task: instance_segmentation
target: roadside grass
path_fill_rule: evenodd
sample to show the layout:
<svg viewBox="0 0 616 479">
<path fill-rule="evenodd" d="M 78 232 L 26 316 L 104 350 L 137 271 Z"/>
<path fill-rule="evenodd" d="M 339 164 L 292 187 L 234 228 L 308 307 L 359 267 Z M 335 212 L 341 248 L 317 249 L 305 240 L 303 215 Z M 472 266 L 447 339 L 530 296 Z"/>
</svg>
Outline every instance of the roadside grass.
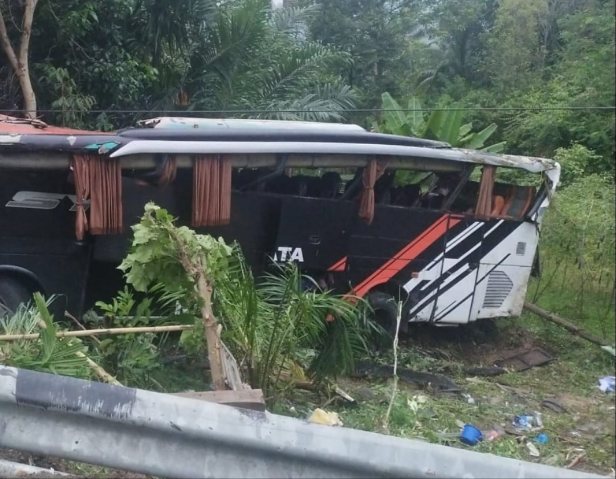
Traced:
<svg viewBox="0 0 616 479">
<path fill-rule="evenodd" d="M 610 474 L 614 465 L 614 396 L 601 393 L 596 386 L 598 377 L 615 374 L 613 358 L 600 348 L 570 334 L 557 326 L 525 313 L 520 319 L 498 320 L 488 334 L 480 324 L 467 326 L 457 334 L 448 329 L 444 334 L 435 329 L 426 346 L 425 332 L 419 332 L 416 339 L 412 337 L 399 349 L 400 368 L 446 374 L 472 398 L 472 403 L 460 395 L 438 393 L 399 382 L 398 390 L 386 432 L 383 425 L 391 390 L 392 380 L 340 378 L 338 384 L 358 401 L 354 405 L 304 391 L 293 391 L 275 412 L 306 418 L 315 407 L 324 407 L 339 413 L 346 427 L 389 434 L 561 467 L 566 467 L 576 456 L 584 454 L 575 469 Z M 485 432 L 494 429 L 510 429 L 514 415 L 540 411 L 549 441 L 546 445 L 534 444 L 540 450 L 540 458 L 531 457 L 525 442 L 532 441 L 539 432 L 529 432 L 522 438 L 507 433 L 491 442 L 485 440 L 472 448 L 459 442 L 460 423 L 472 423 Z M 521 372 L 510 372 L 496 377 L 470 377 L 464 374 L 464 366 L 490 365 L 491 359 L 508 350 L 540 346 L 556 358 L 550 363 Z M 551 399 L 565 407 L 567 412 L 557 413 L 540 405 L 544 399 Z M 377 359 L 391 365 L 391 352 Z"/>
<path fill-rule="evenodd" d="M 532 278 L 528 288 L 527 301 L 532 302 L 545 309 L 561 316 L 584 328 L 589 332 L 605 339 L 613 343 L 614 339 L 616 323 L 615 314 L 615 271 L 607 267 L 591 271 L 587 268 L 581 268 L 567 260 L 560 259 L 556 257 L 548 257 L 543 262 L 543 273 L 540 278 Z"/>
</svg>

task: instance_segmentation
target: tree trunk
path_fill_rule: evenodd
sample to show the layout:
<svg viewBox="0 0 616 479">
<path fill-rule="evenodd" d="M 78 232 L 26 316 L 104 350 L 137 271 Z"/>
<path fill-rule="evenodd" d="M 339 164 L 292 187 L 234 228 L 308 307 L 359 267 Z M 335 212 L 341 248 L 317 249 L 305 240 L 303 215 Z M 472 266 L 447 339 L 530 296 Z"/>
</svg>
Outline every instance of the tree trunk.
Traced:
<svg viewBox="0 0 616 479">
<path fill-rule="evenodd" d="M 218 324 L 213 315 L 211 304 L 211 287 L 206 280 L 202 272 L 198 270 L 197 275 L 197 287 L 199 296 L 203 299 L 203 304 L 201 308 L 201 312 L 205 331 L 212 381 L 215 390 L 222 390 L 226 389 L 226 384 L 223 370 L 222 355 L 222 347 L 219 333 L 218 332 Z"/>
<path fill-rule="evenodd" d="M 11 43 L 3 16 L 0 10 L 0 46 L 8 59 L 14 73 L 18 79 L 23 98 L 23 106 L 26 118 L 35 118 L 37 111 L 36 97 L 33 89 L 29 72 L 29 66 L 28 57 L 33 18 L 34 13 L 38 0 L 25 0 L 24 5 L 21 34 L 17 52 Z"/>
</svg>

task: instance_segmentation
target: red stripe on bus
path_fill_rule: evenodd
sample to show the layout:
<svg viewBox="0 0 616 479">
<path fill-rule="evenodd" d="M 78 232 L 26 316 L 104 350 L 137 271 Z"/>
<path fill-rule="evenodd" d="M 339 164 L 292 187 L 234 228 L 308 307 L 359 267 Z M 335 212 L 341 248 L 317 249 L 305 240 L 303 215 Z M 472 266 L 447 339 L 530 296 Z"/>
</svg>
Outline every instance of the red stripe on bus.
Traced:
<svg viewBox="0 0 616 479">
<path fill-rule="evenodd" d="M 328 268 L 327 271 L 332 272 L 342 272 L 346 269 L 347 256 L 345 256 Z"/>
<path fill-rule="evenodd" d="M 403 248 L 392 258 L 353 289 L 353 292 L 356 296 L 363 297 L 374 287 L 387 282 L 409 264 L 413 260 L 444 235 L 449 228 L 459 223 L 460 219 L 444 215 L 424 231 L 420 236 L 416 238 Z"/>
</svg>

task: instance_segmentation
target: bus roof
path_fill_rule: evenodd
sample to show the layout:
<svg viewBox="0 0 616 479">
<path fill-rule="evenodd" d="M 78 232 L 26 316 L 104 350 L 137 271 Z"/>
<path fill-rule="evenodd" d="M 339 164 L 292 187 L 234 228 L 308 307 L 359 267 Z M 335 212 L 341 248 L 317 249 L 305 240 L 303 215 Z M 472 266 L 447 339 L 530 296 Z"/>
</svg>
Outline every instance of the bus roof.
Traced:
<svg viewBox="0 0 616 479">
<path fill-rule="evenodd" d="M 328 166 L 346 166 L 349 156 L 380 156 L 395 159 L 397 164 L 413 168 L 418 164 L 424 169 L 470 164 L 483 164 L 522 169 L 532 172 L 552 171 L 558 175 L 559 164 L 549 159 L 517 155 L 496 154 L 483 151 L 453 148 L 446 143 L 422 139 L 369 132 L 357 125 L 274 120 L 185 118 L 163 117 L 140 121 L 137 128 L 126 128 L 110 134 L 52 127 L 40 127 L 8 117 L 0 118 L 0 166 L 5 153 L 19 150 L 31 152 L 61 152 L 84 151 L 107 153 L 113 158 L 136 159 L 159 154 L 192 155 L 197 154 L 235 154 L 254 159 L 259 156 L 286 155 L 310 159 L 311 164 L 317 165 L 319 157 L 328 157 Z"/>
<path fill-rule="evenodd" d="M 280 129 L 296 131 L 311 131 L 315 132 L 326 131 L 346 132 L 353 131 L 365 132 L 366 130 L 360 126 L 355 124 L 330 123 L 302 121 L 268 120 L 260 119 L 223 119 L 180 117 L 158 117 L 137 122 L 137 126 L 152 128 L 165 128 L 199 130 L 213 130 L 236 129 L 240 128 L 253 129 L 259 128 L 264 130 L 275 129 Z"/>
</svg>

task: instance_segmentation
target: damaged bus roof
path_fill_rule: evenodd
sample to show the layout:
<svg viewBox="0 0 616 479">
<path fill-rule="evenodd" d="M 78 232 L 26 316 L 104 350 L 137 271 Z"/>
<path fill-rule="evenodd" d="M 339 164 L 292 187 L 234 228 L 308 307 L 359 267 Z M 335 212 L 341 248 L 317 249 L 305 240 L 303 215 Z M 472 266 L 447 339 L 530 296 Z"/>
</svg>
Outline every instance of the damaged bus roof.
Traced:
<svg viewBox="0 0 616 479">
<path fill-rule="evenodd" d="M 187 118 L 160 117 L 140 122 L 136 128 L 123 129 L 113 133 L 92 132 L 20 123 L 0 117 L 0 166 L 9 162 L 14 166 L 19 166 L 17 161 L 9 161 L 9 157 L 18 152 L 73 152 L 84 151 L 106 153 L 112 158 L 121 158 L 137 168 L 143 163 L 150 163 L 147 158 L 153 155 L 170 154 L 181 156 L 199 154 L 233 154 L 246 156 L 245 160 L 237 162 L 239 166 L 263 166 L 279 155 L 288 155 L 291 163 L 318 166 L 319 159 L 326 159 L 329 166 L 355 166 L 356 162 L 347 157 L 365 157 L 384 156 L 396 163 L 398 167 L 455 169 L 454 164 L 484 164 L 512 168 L 519 168 L 536 173 L 546 171 L 557 177 L 560 170 L 558 163 L 549 159 L 517 155 L 497 154 L 476 150 L 454 148 L 446 143 L 423 139 L 369 132 L 357 125 L 291 121 Z M 267 162 L 259 161 L 257 157 L 272 157 Z M 40 161 L 53 158 L 46 155 Z M 178 167 L 185 162 L 179 161 Z"/>
</svg>

